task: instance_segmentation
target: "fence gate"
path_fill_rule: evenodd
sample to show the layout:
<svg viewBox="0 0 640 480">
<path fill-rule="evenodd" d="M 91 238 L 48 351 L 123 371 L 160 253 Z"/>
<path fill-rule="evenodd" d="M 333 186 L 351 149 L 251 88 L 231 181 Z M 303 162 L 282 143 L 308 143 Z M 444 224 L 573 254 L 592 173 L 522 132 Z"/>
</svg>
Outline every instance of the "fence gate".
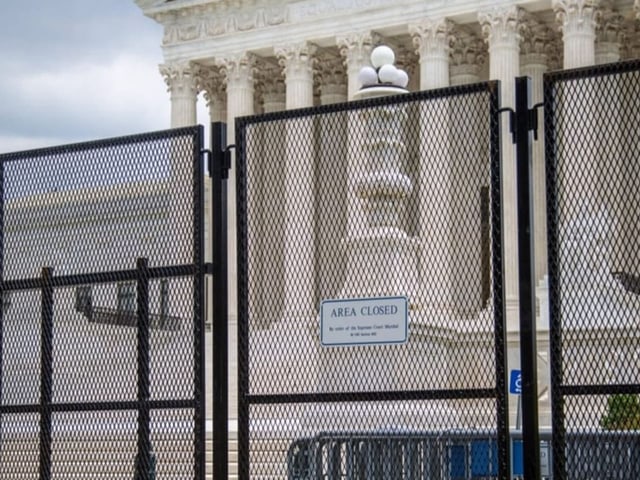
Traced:
<svg viewBox="0 0 640 480">
<path fill-rule="evenodd" d="M 439 478 L 456 479 L 509 476 L 504 327 L 502 292 L 498 110 L 497 83 L 489 83 L 239 119 L 237 126 L 239 215 L 239 478 Z"/>
<path fill-rule="evenodd" d="M 545 75 L 545 102 L 549 235 L 549 270 L 550 278 L 553 442 L 553 479 L 637 479 L 640 471 L 640 364 L 639 360 L 640 344 L 640 198 L 638 190 L 640 183 L 640 62 L 636 61 Z"/>
<path fill-rule="evenodd" d="M 202 169 L 201 165 L 202 133 L 200 126 L 177 130 L 0 156 L 0 260 L 2 304 L 0 320 L 0 477 L 15 479 L 103 479 L 204 478 L 204 360 L 202 335 L 204 286 Z"/>
</svg>

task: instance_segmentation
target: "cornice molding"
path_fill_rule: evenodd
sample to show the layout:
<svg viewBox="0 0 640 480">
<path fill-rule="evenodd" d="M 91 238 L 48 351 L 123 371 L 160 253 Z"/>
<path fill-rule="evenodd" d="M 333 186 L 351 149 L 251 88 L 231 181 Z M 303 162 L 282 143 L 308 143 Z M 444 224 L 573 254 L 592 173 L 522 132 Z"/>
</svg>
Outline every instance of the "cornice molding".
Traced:
<svg viewBox="0 0 640 480">
<path fill-rule="evenodd" d="M 258 6 L 240 2 L 240 6 L 232 7 L 224 3 L 214 4 L 214 3 L 185 7 L 175 11 L 161 12 L 149 15 L 164 26 L 163 45 L 172 45 L 237 33 L 277 26 L 287 22 L 287 11 L 285 5 L 266 5 Z"/>
</svg>

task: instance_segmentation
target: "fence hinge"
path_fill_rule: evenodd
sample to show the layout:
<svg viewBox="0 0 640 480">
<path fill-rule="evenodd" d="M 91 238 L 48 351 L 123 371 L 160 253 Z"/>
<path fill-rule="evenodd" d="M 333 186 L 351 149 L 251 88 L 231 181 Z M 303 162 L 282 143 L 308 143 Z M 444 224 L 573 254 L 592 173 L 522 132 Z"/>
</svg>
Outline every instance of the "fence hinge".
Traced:
<svg viewBox="0 0 640 480">
<path fill-rule="evenodd" d="M 509 130 L 512 136 L 512 143 L 516 144 L 516 135 L 517 131 L 516 122 L 516 115 L 514 110 L 510 108 L 506 107 L 498 110 L 498 113 L 509 112 Z"/>
<path fill-rule="evenodd" d="M 529 126 L 529 130 L 533 130 L 534 140 L 538 141 L 538 126 L 539 126 L 537 110 L 545 105 L 542 103 L 538 103 L 532 107 L 529 111 L 529 118 L 528 122 Z"/>
<path fill-rule="evenodd" d="M 209 172 L 209 176 L 213 175 L 212 174 L 212 169 L 211 171 L 212 163 L 212 157 L 213 155 L 211 150 L 207 149 L 203 149 L 201 150 L 200 151 L 200 157 L 202 161 L 206 158 L 207 158 L 206 162 L 207 168 Z"/>
<path fill-rule="evenodd" d="M 236 149 L 236 145 L 232 144 L 227 146 L 223 151 L 222 177 L 224 179 L 229 179 L 229 172 L 231 168 L 231 150 Z"/>
<path fill-rule="evenodd" d="M 235 149 L 235 145 L 226 146 L 222 151 L 218 151 L 218 155 L 214 155 L 212 151 L 208 149 L 201 150 L 201 155 L 206 155 L 208 158 L 208 163 L 207 163 L 210 176 L 213 176 L 213 172 L 217 171 L 215 163 L 216 159 L 221 162 L 219 168 L 221 175 L 221 179 L 228 179 L 229 175 L 229 171 L 231 168 L 231 149 Z"/>
<path fill-rule="evenodd" d="M 527 111 L 527 131 L 533 131 L 534 140 L 538 140 L 538 126 L 539 126 L 537 110 L 543 107 L 543 102 L 535 105 Z M 509 130 L 512 136 L 512 143 L 516 144 L 518 123 L 517 121 L 516 112 L 510 108 L 503 108 L 497 111 L 500 113 L 505 112 L 509 112 Z"/>
</svg>

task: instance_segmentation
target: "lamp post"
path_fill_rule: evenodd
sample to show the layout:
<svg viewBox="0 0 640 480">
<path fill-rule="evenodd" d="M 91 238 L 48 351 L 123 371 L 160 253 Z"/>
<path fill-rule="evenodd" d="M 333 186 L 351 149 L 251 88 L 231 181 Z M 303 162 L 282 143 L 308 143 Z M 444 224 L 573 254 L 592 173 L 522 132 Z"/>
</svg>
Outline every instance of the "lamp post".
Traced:
<svg viewBox="0 0 640 480">
<path fill-rule="evenodd" d="M 406 159 L 405 130 L 404 125 L 408 115 L 405 104 L 396 103 L 358 110 L 358 117 L 350 129 L 351 141 L 361 146 L 354 154 L 359 156 L 351 161 L 358 166 L 352 183 L 355 193 L 362 206 L 363 218 L 356 219 L 356 228 L 345 240 L 347 255 L 347 271 L 341 297 L 407 296 L 411 306 L 415 300 L 414 291 L 418 283 L 418 242 L 407 234 L 404 225 L 405 204 L 413 189 L 412 179 L 404 173 Z M 356 101 L 407 93 L 408 74 L 394 66 L 395 55 L 388 46 L 380 46 L 371 51 L 371 66 L 362 67 L 358 77 L 362 87 L 355 95 Z"/>
</svg>

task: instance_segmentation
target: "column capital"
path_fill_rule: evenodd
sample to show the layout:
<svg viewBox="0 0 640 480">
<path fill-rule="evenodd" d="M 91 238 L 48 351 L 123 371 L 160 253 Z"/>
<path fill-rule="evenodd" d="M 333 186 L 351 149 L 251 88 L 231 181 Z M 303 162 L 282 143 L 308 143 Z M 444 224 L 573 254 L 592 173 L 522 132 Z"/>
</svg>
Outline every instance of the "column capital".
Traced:
<svg viewBox="0 0 640 480">
<path fill-rule="evenodd" d="M 621 57 L 622 44 L 626 35 L 624 27 L 624 17 L 616 10 L 610 2 L 604 2 L 601 6 L 599 20 L 596 29 L 596 34 L 595 57 L 596 64 L 605 64 L 619 61 Z"/>
<path fill-rule="evenodd" d="M 364 32 L 359 32 L 337 37 L 336 41 L 341 55 L 345 59 L 345 63 L 348 68 L 357 68 L 358 70 L 363 66 L 370 64 L 370 54 L 377 36 L 369 31 Z"/>
<path fill-rule="evenodd" d="M 465 66 L 467 65 L 480 67 L 486 59 L 487 54 L 485 42 L 481 39 L 472 31 L 462 26 L 456 26 L 451 33 L 451 42 L 449 52 L 451 67 Z"/>
<path fill-rule="evenodd" d="M 285 91 L 284 74 L 283 76 L 282 68 L 278 65 L 264 61 L 259 63 L 256 73 L 255 80 L 257 90 L 266 95 L 280 94 L 284 95 Z"/>
<path fill-rule="evenodd" d="M 212 66 L 196 65 L 194 69 L 194 77 L 198 91 L 203 93 L 203 95 L 208 106 L 215 102 L 226 98 L 226 87 L 224 75 L 219 67 Z"/>
<path fill-rule="evenodd" d="M 502 43 L 517 43 L 520 39 L 520 33 L 522 26 L 522 21 L 525 11 L 521 8 L 514 5 L 503 7 L 495 7 L 489 10 L 478 12 L 478 20 L 481 26 L 483 35 L 490 46 Z"/>
<path fill-rule="evenodd" d="M 542 22 L 532 14 L 527 14 L 523 16 L 522 23 L 520 48 L 522 65 L 531 65 L 535 64 L 547 66 L 558 63 L 559 55 L 558 35 L 548 26 Z"/>
<path fill-rule="evenodd" d="M 159 70 L 164 79 L 170 93 L 173 95 L 184 95 L 197 96 L 198 89 L 195 71 L 197 67 L 192 62 L 177 62 L 175 63 L 163 64 L 159 65 Z"/>
<path fill-rule="evenodd" d="M 614 9 L 611 4 L 607 3 L 602 5 L 600 11 L 596 28 L 596 40 L 600 43 L 622 43 L 624 31 L 624 16 Z"/>
<path fill-rule="evenodd" d="M 563 34 L 567 35 L 585 33 L 590 34 L 595 31 L 599 15 L 599 0 L 552 0 L 552 6 L 556 14 L 556 18 L 561 27 Z"/>
<path fill-rule="evenodd" d="M 220 71 L 224 77 L 227 88 L 232 84 L 253 84 L 253 79 L 255 71 L 256 56 L 248 51 L 235 54 L 230 54 L 216 59 L 216 63 L 220 67 Z"/>
<path fill-rule="evenodd" d="M 348 79 L 341 56 L 335 54 L 331 51 L 324 50 L 318 52 L 315 74 L 315 86 L 320 97 L 320 103 L 324 105 L 326 104 L 346 101 L 348 92 Z"/>
<path fill-rule="evenodd" d="M 625 23 L 624 28 L 622 47 L 622 58 L 625 59 L 640 58 L 640 24 L 635 21 L 630 21 Z"/>
<path fill-rule="evenodd" d="M 420 57 L 421 62 L 426 57 L 442 56 L 446 57 L 449 51 L 449 47 L 452 40 L 451 33 L 454 27 L 454 22 L 445 18 L 437 18 L 435 19 L 425 18 L 416 23 L 409 24 L 409 32 L 412 37 L 413 45 L 417 48 L 416 52 Z"/>
<path fill-rule="evenodd" d="M 315 45 L 308 42 L 300 42 L 302 43 L 279 46 L 274 47 L 276 55 L 286 77 L 290 77 L 293 75 L 301 75 L 308 76 L 312 75 L 314 68 L 315 56 L 317 49 Z"/>
<path fill-rule="evenodd" d="M 260 61 L 258 65 L 255 78 L 255 96 L 258 102 L 261 103 L 264 113 L 268 113 L 283 110 L 285 109 L 286 96 L 286 92 L 284 76 L 281 67 L 277 64 L 266 61 Z"/>
<path fill-rule="evenodd" d="M 416 68 L 420 60 L 419 55 L 410 45 L 394 44 L 390 42 L 385 42 L 395 51 L 395 63 L 397 67 L 403 69 L 408 74 L 410 79 L 416 74 Z"/>
<path fill-rule="evenodd" d="M 321 90 L 323 86 L 332 85 L 343 86 L 346 90 L 347 80 L 347 75 L 344 66 L 343 61 L 341 57 L 326 51 L 320 51 L 317 56 L 317 60 L 315 72 Z"/>
</svg>

